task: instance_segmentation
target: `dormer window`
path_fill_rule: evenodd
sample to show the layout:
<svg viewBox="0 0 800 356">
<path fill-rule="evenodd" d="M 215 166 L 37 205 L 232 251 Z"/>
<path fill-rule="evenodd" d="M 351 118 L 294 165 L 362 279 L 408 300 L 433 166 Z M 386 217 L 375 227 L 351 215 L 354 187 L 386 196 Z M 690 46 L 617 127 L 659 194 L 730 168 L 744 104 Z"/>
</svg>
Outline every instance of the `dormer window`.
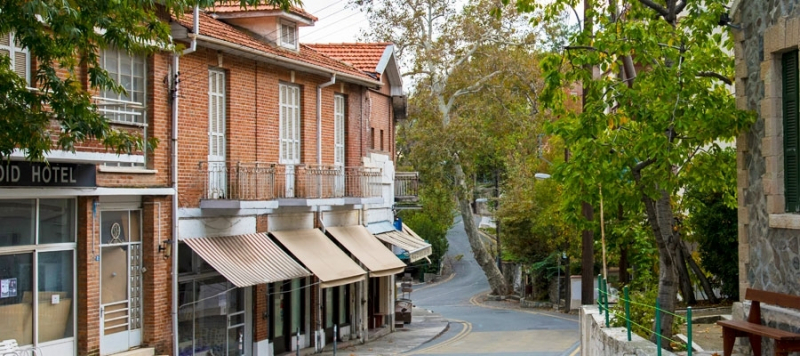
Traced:
<svg viewBox="0 0 800 356">
<path fill-rule="evenodd" d="M 280 42 L 281 46 L 295 50 L 297 49 L 297 37 L 296 26 L 293 22 L 280 21 Z"/>
</svg>

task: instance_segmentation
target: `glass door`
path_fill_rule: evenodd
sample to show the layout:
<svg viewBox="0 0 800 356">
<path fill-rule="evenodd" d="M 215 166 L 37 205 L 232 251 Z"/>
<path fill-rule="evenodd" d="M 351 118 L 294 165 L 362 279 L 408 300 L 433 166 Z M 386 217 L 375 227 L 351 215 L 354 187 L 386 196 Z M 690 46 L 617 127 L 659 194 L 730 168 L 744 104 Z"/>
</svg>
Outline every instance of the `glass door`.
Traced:
<svg viewBox="0 0 800 356">
<path fill-rule="evenodd" d="M 101 213 L 101 247 L 100 280 L 101 296 L 100 316 L 101 338 L 101 354 L 106 355 L 124 351 L 134 347 L 140 346 L 142 338 L 142 287 L 140 210 L 126 210 L 124 211 L 105 211 Z"/>
</svg>

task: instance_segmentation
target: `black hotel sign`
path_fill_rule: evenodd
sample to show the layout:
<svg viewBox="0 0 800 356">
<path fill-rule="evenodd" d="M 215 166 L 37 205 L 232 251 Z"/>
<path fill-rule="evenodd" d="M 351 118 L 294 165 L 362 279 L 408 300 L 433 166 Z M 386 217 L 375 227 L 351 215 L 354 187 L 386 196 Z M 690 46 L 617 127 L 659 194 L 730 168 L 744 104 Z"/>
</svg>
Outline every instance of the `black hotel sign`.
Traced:
<svg viewBox="0 0 800 356">
<path fill-rule="evenodd" d="M 0 161 L 0 187 L 96 187 L 96 167 L 92 164 L 50 163 L 49 164 L 37 162 L 17 161 Z"/>
</svg>

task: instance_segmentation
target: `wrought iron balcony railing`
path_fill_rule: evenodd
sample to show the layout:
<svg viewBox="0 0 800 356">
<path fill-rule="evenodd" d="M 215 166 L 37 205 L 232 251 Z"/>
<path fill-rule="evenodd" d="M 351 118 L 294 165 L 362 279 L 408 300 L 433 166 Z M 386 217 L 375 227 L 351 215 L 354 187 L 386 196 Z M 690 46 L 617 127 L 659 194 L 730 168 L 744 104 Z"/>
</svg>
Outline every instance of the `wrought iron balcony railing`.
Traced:
<svg viewBox="0 0 800 356">
<path fill-rule="evenodd" d="M 270 200 L 282 198 L 299 198 L 314 199 L 356 197 L 381 197 L 381 170 L 376 168 L 329 166 L 281 165 L 259 162 L 203 161 L 199 165 L 199 171 L 204 183 L 203 199 L 254 200 Z"/>
<path fill-rule="evenodd" d="M 418 200 L 419 190 L 419 172 L 395 172 L 394 193 L 396 201 L 414 201 Z"/>
<path fill-rule="evenodd" d="M 201 161 L 198 166 L 204 180 L 204 191 L 201 199 L 257 200 L 275 200 L 275 164 L 260 162 L 207 161 Z"/>
</svg>

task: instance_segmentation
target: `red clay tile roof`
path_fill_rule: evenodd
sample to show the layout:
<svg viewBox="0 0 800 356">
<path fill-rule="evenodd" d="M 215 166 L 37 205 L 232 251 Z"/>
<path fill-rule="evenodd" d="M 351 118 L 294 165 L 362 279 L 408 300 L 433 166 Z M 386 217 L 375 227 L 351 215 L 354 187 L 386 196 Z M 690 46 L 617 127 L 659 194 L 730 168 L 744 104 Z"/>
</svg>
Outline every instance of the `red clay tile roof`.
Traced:
<svg viewBox="0 0 800 356">
<path fill-rule="evenodd" d="M 376 68 L 387 46 L 392 45 L 390 42 L 382 42 L 378 43 L 350 43 L 328 44 L 305 44 L 313 49 L 330 57 L 344 61 L 365 72 L 371 73 L 375 73 Z"/>
<path fill-rule="evenodd" d="M 253 11 L 268 11 L 277 10 L 282 11 L 279 6 L 269 5 L 263 4 L 255 6 L 250 6 L 243 8 L 238 4 L 227 1 L 222 2 L 216 2 L 214 7 L 205 10 L 216 13 L 229 13 Z M 318 18 L 305 11 L 304 9 L 296 7 L 291 7 L 289 12 L 309 19 L 314 22 L 318 20 Z"/>
<path fill-rule="evenodd" d="M 365 80 L 379 84 L 374 78 L 360 70 L 339 60 L 326 56 L 303 44 L 299 45 L 300 50 L 297 52 L 264 43 L 237 29 L 202 12 L 199 18 L 200 35 L 211 37 L 273 55 L 319 67 Z M 193 14 L 190 13 L 176 20 L 183 26 L 193 32 Z"/>
</svg>

